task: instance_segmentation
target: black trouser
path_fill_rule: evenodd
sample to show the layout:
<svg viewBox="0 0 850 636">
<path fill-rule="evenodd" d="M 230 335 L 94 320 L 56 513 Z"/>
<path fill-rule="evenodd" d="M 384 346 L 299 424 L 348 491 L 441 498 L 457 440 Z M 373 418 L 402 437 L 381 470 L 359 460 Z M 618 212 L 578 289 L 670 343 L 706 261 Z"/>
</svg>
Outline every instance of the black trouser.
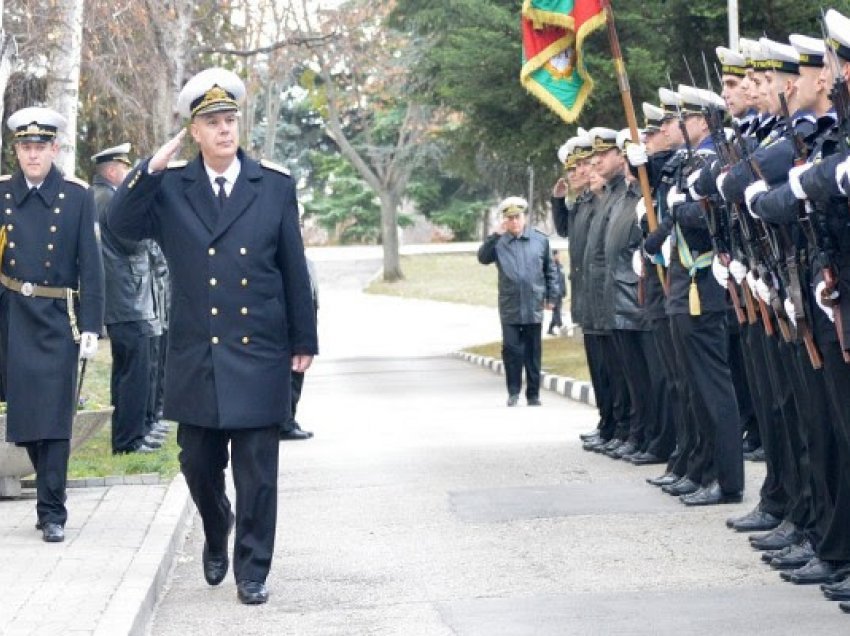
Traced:
<svg viewBox="0 0 850 636">
<path fill-rule="evenodd" d="M 502 358 L 504 363 L 507 388 L 509 395 L 519 395 L 522 385 L 522 371 L 524 366 L 526 374 L 526 398 L 531 399 L 539 398 L 541 361 L 541 323 L 521 324 L 510 324 L 502 323 Z"/>
<path fill-rule="evenodd" d="M 612 404 L 612 415 L 614 419 L 613 431 L 611 436 L 623 440 L 627 440 L 634 415 L 633 408 L 628 389 L 624 364 L 617 346 L 613 332 L 607 332 L 599 336 L 603 360 L 610 383 L 610 392 Z"/>
<path fill-rule="evenodd" d="M 850 477 L 850 397 L 850 366 L 844 362 L 838 343 L 833 341 L 819 341 L 824 363 L 824 378 L 833 416 L 830 422 L 832 426 L 836 444 L 827 462 L 827 472 L 834 477 L 830 482 L 830 489 L 833 495 L 832 508 L 828 518 L 828 524 L 824 532 L 817 550 L 818 556 L 823 560 L 843 562 L 850 561 Z"/>
<path fill-rule="evenodd" d="M 769 338 L 760 324 L 744 327 L 742 334 L 742 339 L 746 352 L 744 356 L 745 367 L 752 390 L 751 394 L 756 412 L 759 429 L 759 436 L 765 455 L 766 474 L 760 490 L 760 509 L 780 518 L 784 516 L 788 507 L 788 494 L 785 489 L 782 471 L 785 463 L 782 440 L 783 427 L 776 422 L 784 416 L 776 406 L 777 401 L 771 380 L 770 362 L 765 353 L 766 346 L 775 347 L 773 343 L 765 344 Z"/>
<path fill-rule="evenodd" d="M 147 333 L 147 323 L 140 321 L 107 324 L 107 331 L 110 339 L 112 353 L 111 392 L 114 409 L 112 416 L 112 451 L 130 450 L 142 440 L 147 433 L 146 416 L 149 395 L 150 349 L 150 337 Z"/>
<path fill-rule="evenodd" d="M 611 382 L 605 363 L 604 355 L 601 338 L 598 334 L 585 333 L 583 337 L 589 372 L 596 402 L 600 417 L 600 421 L 598 427 L 601 437 L 606 440 L 612 437 L 616 424 L 613 412 L 613 398 Z"/>
<path fill-rule="evenodd" d="M 43 440 L 39 441 L 22 443 L 36 472 L 37 503 L 36 508 L 38 520 L 42 523 L 56 523 L 63 526 L 67 519 L 67 511 L 65 506 L 66 496 L 66 486 L 70 446 L 69 440 Z"/>
<path fill-rule="evenodd" d="M 146 421 L 146 426 L 148 430 L 162 417 L 163 407 L 164 385 L 165 368 L 168 345 L 168 330 L 163 330 L 162 336 L 154 336 L 150 338 L 149 371 L 149 388 Z"/>
<path fill-rule="evenodd" d="M 624 373 L 624 378 L 631 406 L 627 434 L 628 441 L 639 447 L 643 446 L 646 427 L 655 427 L 657 418 L 653 395 L 650 371 L 647 362 L 647 351 L 651 336 L 649 332 L 637 331 L 615 330 L 612 335 Z"/>
<path fill-rule="evenodd" d="M 547 331 L 551 334 L 553 331 L 554 327 L 563 327 L 562 315 L 562 311 L 563 299 L 558 299 L 554 304 L 552 310 L 552 314 L 550 323 Z"/>
<path fill-rule="evenodd" d="M 211 551 L 219 553 L 227 549 L 228 520 L 231 507 L 225 492 L 225 469 L 228 463 L 228 442 L 232 458 L 232 471 L 236 495 L 235 534 L 233 569 L 236 581 L 254 581 L 265 582 L 273 558 L 277 510 L 278 445 L 278 426 L 239 430 L 221 430 L 180 423 L 176 439 L 181 448 L 179 459 L 190 493 L 202 519 L 206 541 Z"/>
<path fill-rule="evenodd" d="M 758 424 L 756 418 L 751 388 L 746 371 L 746 367 L 743 357 L 743 334 L 744 326 L 739 326 L 733 312 L 731 316 L 727 314 L 727 323 L 729 327 L 729 364 L 739 408 L 739 417 L 742 427 L 742 435 L 748 438 L 752 437 L 755 441 L 759 441 Z"/>
<path fill-rule="evenodd" d="M 652 344 L 655 350 L 654 357 L 648 355 L 648 363 L 653 379 L 653 394 L 656 407 L 658 421 L 657 428 L 651 432 L 645 450 L 662 459 L 668 459 L 675 448 L 677 420 L 684 421 L 686 415 L 679 394 L 681 383 L 677 375 L 675 356 L 669 321 L 666 316 L 652 321 Z"/>
<path fill-rule="evenodd" d="M 291 371 L 291 416 L 280 428 L 282 432 L 288 433 L 298 428 L 295 417 L 303 386 L 305 374 L 303 372 Z"/>
<path fill-rule="evenodd" d="M 741 429 L 737 402 L 728 364 L 728 338 L 725 312 L 708 312 L 699 316 L 677 315 L 673 317 L 674 326 L 683 342 L 689 382 L 693 388 L 693 395 L 697 403 L 699 443 L 697 453 L 702 454 L 701 484 L 705 486 L 716 480 L 725 493 L 737 493 L 744 490 L 744 473 Z"/>
</svg>

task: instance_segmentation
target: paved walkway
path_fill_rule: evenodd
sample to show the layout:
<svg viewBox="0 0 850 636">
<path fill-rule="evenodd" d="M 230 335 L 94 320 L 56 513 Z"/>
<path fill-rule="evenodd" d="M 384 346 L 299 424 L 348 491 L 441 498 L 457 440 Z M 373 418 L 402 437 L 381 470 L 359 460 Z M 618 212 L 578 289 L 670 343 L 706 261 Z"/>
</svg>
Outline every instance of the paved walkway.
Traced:
<svg viewBox="0 0 850 636">
<path fill-rule="evenodd" d="M 34 500 L 0 501 L 0 634 L 201 634 L 390 635 L 733 634 L 834 634 L 847 632 L 850 621 L 814 589 L 793 588 L 762 565 L 743 537 L 727 530 L 722 519 L 752 506 L 762 469 L 748 465 L 747 501 L 721 509 L 687 510 L 642 481 L 658 469 L 632 467 L 581 451 L 576 434 L 593 426 L 593 409 L 547 393 L 542 408 L 505 409 L 502 377 L 443 354 L 464 345 L 499 338 L 494 310 L 364 295 L 350 290 L 377 271 L 378 260 L 356 263 L 316 258 L 323 284 L 320 324 L 323 355 L 308 376 L 300 418 L 316 439 L 282 446 L 279 525 L 269 604 L 255 609 L 238 605 L 231 577 L 215 589 L 203 583 L 200 562 L 202 539 L 197 526 L 186 527 L 187 495 L 179 477 L 171 486 L 117 486 L 69 491 L 68 541 L 58 545 L 43 544 L 34 528 Z"/>
</svg>

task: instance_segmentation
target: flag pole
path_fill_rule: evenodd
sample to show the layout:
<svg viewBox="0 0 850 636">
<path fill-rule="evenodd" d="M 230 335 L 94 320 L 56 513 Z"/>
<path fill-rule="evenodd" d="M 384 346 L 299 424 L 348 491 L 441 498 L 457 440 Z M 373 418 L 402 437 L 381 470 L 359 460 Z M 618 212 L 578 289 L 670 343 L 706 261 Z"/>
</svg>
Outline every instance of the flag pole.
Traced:
<svg viewBox="0 0 850 636">
<path fill-rule="evenodd" d="M 619 88 L 630 133 L 632 142 L 640 144 L 636 117 L 632 101 L 629 81 L 622 55 L 610 0 L 600 0 L 600 4 L 605 13 L 609 41 Z M 646 167 L 642 165 L 637 168 L 639 183 L 646 207 L 648 226 L 650 231 L 654 231 L 658 225 L 651 196 L 651 192 Z"/>
</svg>

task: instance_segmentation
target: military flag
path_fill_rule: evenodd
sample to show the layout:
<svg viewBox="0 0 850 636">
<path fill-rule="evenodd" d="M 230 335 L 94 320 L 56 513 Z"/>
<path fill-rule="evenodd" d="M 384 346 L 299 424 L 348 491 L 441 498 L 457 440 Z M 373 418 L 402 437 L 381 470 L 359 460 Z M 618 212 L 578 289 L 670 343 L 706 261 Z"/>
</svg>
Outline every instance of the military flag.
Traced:
<svg viewBox="0 0 850 636">
<path fill-rule="evenodd" d="M 605 14 L 600 0 L 524 0 L 522 10 L 523 61 L 521 72 L 521 83 L 531 93 L 568 123 L 575 122 L 594 84 L 583 64 L 582 45 L 588 35 L 605 24 Z"/>
</svg>

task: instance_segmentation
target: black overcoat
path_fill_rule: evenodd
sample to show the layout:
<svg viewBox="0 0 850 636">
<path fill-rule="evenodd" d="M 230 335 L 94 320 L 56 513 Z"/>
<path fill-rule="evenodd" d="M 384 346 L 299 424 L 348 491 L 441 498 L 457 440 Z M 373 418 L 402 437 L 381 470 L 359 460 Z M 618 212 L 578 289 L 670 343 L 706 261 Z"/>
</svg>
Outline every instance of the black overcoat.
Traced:
<svg viewBox="0 0 850 636">
<path fill-rule="evenodd" d="M 278 424 L 289 419 L 291 358 L 297 354 L 310 355 L 318 353 L 315 316 L 301 235 L 294 182 L 282 169 L 255 162 L 240 151 L 241 170 L 223 211 L 216 215 L 218 205 L 200 155 L 190 163 L 175 162 L 166 170 L 150 175 L 146 160 L 130 173 L 117 193 L 108 215 L 108 226 L 117 235 L 133 241 L 151 237 L 161 246 L 169 265 L 172 288 L 169 347 L 165 375 L 164 418 L 178 422 L 220 429 L 248 429 Z"/>
<path fill-rule="evenodd" d="M 79 289 L 76 317 L 80 332 L 101 333 L 103 324 L 104 296 L 104 278 L 100 247 L 96 236 L 94 199 L 86 184 L 74 178 L 66 178 L 53 166 L 37 192 L 30 192 L 23 173 L 19 170 L 10 177 L 0 178 L 0 202 L 7 238 L 2 264 L 3 273 L 17 280 L 52 287 Z M 3 376 L 7 402 L 7 441 L 17 443 L 51 439 L 69 439 L 75 410 L 74 399 L 79 348 L 73 338 L 66 300 L 22 295 L 0 285 L 0 372 Z"/>
</svg>

